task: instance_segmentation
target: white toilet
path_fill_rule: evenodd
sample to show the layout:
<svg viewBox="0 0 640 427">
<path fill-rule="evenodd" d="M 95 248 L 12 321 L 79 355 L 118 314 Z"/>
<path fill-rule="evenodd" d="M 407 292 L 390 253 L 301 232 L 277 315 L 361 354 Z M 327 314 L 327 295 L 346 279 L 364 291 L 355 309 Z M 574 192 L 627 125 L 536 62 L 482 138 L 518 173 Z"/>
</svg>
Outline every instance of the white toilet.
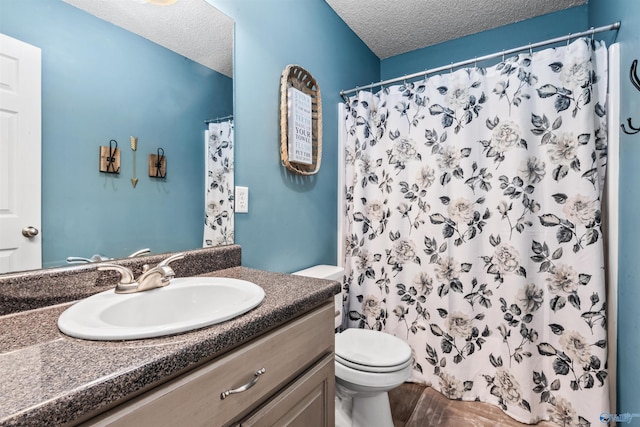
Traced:
<svg viewBox="0 0 640 427">
<path fill-rule="evenodd" d="M 387 392 L 400 385 L 409 378 L 413 367 L 411 347 L 401 339 L 382 332 L 362 329 L 352 328 L 336 334 L 335 339 L 336 410 L 336 427 L 393 427 L 393 425 Z M 342 281 L 343 269 L 335 266 L 320 265 L 292 273 L 296 275 Z M 342 324 L 342 296 L 336 295 L 336 328 Z"/>
</svg>

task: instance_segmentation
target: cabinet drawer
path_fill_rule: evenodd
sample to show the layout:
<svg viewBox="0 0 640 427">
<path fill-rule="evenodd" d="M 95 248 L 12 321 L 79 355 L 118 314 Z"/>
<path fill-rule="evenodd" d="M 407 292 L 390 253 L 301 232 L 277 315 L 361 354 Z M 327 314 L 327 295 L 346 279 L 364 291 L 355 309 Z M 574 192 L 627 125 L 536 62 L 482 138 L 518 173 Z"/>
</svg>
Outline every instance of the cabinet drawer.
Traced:
<svg viewBox="0 0 640 427">
<path fill-rule="evenodd" d="M 335 422 L 335 377 L 335 365 L 333 352 L 324 358 L 306 372 L 293 383 L 258 410 L 239 424 L 240 427 L 333 427 Z"/>
<path fill-rule="evenodd" d="M 201 426 L 222 426 L 255 408 L 310 366 L 324 354 L 333 350 L 334 335 L 333 326 L 333 304 L 326 305 L 239 348 L 119 406 L 85 424 L 97 426 L 136 426 L 173 427 L 178 425 Z M 265 369 L 252 387 L 243 392 L 229 395 L 222 400 L 221 395 L 224 391 L 237 388 L 251 381 L 260 369 Z"/>
</svg>

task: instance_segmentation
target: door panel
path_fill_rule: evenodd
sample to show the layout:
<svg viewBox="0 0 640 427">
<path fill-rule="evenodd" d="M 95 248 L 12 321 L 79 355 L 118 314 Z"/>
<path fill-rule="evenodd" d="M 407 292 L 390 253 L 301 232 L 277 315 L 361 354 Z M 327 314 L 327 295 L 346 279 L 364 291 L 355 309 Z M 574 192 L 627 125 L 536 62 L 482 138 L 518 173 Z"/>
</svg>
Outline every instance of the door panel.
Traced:
<svg viewBox="0 0 640 427">
<path fill-rule="evenodd" d="M 0 33 L 0 273 L 41 268 L 41 148 L 41 49 Z M 37 235 L 30 237 L 24 236 L 22 230 L 30 226 L 39 231 Z"/>
</svg>

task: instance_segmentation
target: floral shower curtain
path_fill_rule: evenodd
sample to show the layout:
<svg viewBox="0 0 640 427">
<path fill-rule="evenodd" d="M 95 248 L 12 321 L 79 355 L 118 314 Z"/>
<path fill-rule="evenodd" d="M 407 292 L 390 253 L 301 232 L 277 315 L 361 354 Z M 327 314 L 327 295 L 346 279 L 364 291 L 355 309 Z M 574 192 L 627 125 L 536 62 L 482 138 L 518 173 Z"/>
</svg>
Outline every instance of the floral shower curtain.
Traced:
<svg viewBox="0 0 640 427">
<path fill-rule="evenodd" d="M 603 246 L 601 230 L 601 199 L 606 163 L 606 131 L 607 53 L 605 45 L 581 38 L 567 46 L 514 56 L 492 67 L 464 69 L 431 77 L 423 81 L 388 87 L 375 94 L 361 91 L 347 102 L 345 255 L 348 326 L 381 330 L 404 339 L 412 346 L 415 362 L 412 381 L 429 384 L 451 399 L 491 402 L 519 421 L 530 423 L 549 419 L 563 426 L 599 425 L 599 414 L 608 412 L 607 353 Z"/>
<path fill-rule="evenodd" d="M 234 243 L 234 132 L 233 119 L 219 123 L 210 123 L 205 133 L 206 155 L 205 210 L 205 217 L 203 247 L 219 246 Z"/>
</svg>

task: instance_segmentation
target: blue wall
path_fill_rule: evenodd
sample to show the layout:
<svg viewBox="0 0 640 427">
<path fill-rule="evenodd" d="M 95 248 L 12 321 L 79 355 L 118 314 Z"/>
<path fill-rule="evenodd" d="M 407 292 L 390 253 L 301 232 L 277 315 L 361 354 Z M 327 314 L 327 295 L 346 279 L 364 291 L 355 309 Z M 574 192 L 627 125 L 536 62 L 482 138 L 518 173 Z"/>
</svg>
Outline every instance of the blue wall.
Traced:
<svg viewBox="0 0 640 427">
<path fill-rule="evenodd" d="M 267 270 L 289 272 L 315 264 L 335 264 L 337 255 L 337 142 L 338 128 L 337 105 L 340 100 L 338 92 L 365 81 L 374 81 L 379 78 L 379 60 L 323 0 L 207 0 L 235 20 L 235 62 L 234 66 L 236 137 L 236 185 L 249 186 L 249 213 L 235 215 L 235 236 L 243 251 L 243 265 Z M 318 82 L 321 90 L 323 111 L 323 156 L 319 173 L 308 177 L 293 174 L 281 166 L 279 150 L 279 82 L 282 71 L 289 64 L 299 64 L 309 71 Z"/>
<path fill-rule="evenodd" d="M 42 48 L 42 230 L 44 266 L 60 265 L 68 255 L 89 257 L 96 253 L 121 257 L 144 247 L 150 247 L 154 253 L 201 247 L 204 204 L 204 120 L 232 113 L 232 80 L 225 76 L 58 0 L 0 0 L 0 32 Z M 110 139 L 116 139 L 121 150 L 121 172 L 119 176 L 102 174 L 98 170 L 99 145 L 108 146 Z M 167 159 L 167 180 L 148 178 L 147 156 L 159 147 L 163 147 Z M 136 189 L 132 187 L 133 158 L 129 143 L 130 135 L 139 137 L 136 166 L 139 180 Z"/>
<path fill-rule="evenodd" d="M 638 214 L 640 207 L 640 134 L 631 136 L 621 132 L 620 150 L 619 227 L 620 231 L 619 242 L 618 335 L 618 412 L 640 413 L 640 393 L 637 388 L 640 381 L 640 311 L 637 306 L 640 302 L 640 232 L 638 225 Z M 629 69 L 634 59 L 640 59 L 640 3 L 636 0 L 589 0 L 589 25 L 599 27 L 619 20 L 622 24 L 617 37 L 621 51 L 621 121 L 631 116 L 634 124 L 640 123 L 640 93 L 631 84 L 628 77 Z M 640 418 L 635 418 L 633 425 L 640 425 Z M 620 131 L 617 126 L 613 131 Z"/>
</svg>

